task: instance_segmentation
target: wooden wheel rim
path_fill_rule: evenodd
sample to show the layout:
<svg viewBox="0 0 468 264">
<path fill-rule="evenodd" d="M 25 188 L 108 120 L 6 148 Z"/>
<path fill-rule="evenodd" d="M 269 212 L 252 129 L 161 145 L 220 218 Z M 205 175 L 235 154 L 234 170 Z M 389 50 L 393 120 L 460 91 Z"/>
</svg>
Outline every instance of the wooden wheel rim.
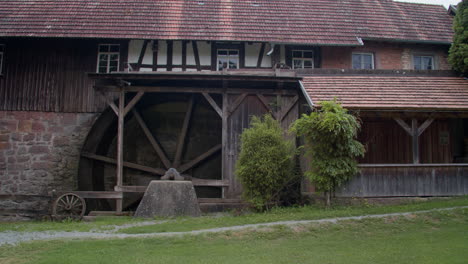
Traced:
<svg viewBox="0 0 468 264">
<path fill-rule="evenodd" d="M 58 197 L 54 202 L 53 207 L 53 211 L 52 213 L 54 217 L 72 217 L 72 218 L 76 217 L 80 218 L 83 217 L 86 211 L 86 204 L 84 199 L 78 195 L 73 193 L 67 193 Z"/>
</svg>

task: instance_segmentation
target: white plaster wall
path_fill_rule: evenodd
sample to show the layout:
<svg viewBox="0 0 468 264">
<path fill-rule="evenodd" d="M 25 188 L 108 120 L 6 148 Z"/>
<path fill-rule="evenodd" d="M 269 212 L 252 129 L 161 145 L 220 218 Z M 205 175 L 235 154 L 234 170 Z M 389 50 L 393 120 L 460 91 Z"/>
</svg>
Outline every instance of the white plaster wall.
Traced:
<svg viewBox="0 0 468 264">
<path fill-rule="evenodd" d="M 132 40 L 129 42 L 128 57 L 128 62 L 131 63 L 137 63 L 144 40 Z M 147 46 L 143 60 L 142 64 L 153 64 L 152 49 L 152 44 L 150 41 Z M 152 69 L 150 68 L 141 68 L 140 71 L 152 71 Z"/>
<path fill-rule="evenodd" d="M 261 47 L 261 43 L 254 43 L 252 44 L 245 44 L 245 66 L 248 67 L 256 67 L 258 59 L 258 57 Z M 271 48 L 270 44 L 267 44 L 264 51 L 261 67 L 266 67 L 270 68 L 271 66 L 271 56 L 266 56 L 267 53 Z"/>
</svg>

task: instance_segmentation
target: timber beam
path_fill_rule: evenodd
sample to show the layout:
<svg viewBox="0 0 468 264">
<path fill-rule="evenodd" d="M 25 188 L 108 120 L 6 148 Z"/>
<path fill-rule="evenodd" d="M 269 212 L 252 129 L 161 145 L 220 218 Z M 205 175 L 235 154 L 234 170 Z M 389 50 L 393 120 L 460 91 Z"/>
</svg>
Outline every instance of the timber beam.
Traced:
<svg viewBox="0 0 468 264">
<path fill-rule="evenodd" d="M 411 126 L 408 125 L 405 121 L 400 118 L 394 118 L 394 119 L 412 138 L 412 146 L 413 160 L 413 164 L 419 164 L 420 162 L 419 145 L 419 138 L 422 134 L 430 125 L 435 120 L 431 118 L 430 118 L 426 120 L 425 121 L 421 126 L 418 126 L 418 121 L 416 118 L 412 118 L 411 121 Z"/>
</svg>

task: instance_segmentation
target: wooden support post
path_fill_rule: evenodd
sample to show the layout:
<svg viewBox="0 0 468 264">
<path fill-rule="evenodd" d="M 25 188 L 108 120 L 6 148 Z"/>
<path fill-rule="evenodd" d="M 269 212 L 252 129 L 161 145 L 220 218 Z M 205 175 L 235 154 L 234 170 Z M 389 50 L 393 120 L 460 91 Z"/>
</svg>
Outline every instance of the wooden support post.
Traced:
<svg viewBox="0 0 468 264">
<path fill-rule="evenodd" d="M 435 120 L 431 118 L 426 120 L 421 126 L 418 126 L 418 122 L 416 118 L 412 119 L 411 127 L 407 124 L 406 123 L 406 122 L 399 118 L 394 118 L 394 120 L 412 137 L 412 141 L 413 163 L 415 164 L 419 164 L 420 160 L 419 149 L 419 137 L 430 125 Z"/>
<path fill-rule="evenodd" d="M 218 114 L 222 119 L 223 113 L 222 111 L 212 97 L 207 93 L 202 93 L 205 98 L 210 104 L 213 108 Z"/>
<path fill-rule="evenodd" d="M 192 41 L 192 45 L 194 57 L 196 65 L 196 67 L 197 71 L 201 71 L 201 67 L 199 54 L 197 45 L 196 41 Z"/>
<path fill-rule="evenodd" d="M 145 93 L 146 92 L 140 91 L 132 98 L 132 99 L 126 107 L 125 106 L 124 113 L 124 118 L 130 110 L 134 107 Z"/>
<path fill-rule="evenodd" d="M 266 43 L 262 43 L 261 46 L 257 62 L 257 68 L 261 68 L 261 66 L 264 54 Z"/>
<path fill-rule="evenodd" d="M 146 53 L 147 46 L 149 42 L 149 40 L 145 40 L 142 45 L 142 48 L 140 52 L 137 64 L 134 70 L 139 71 L 141 67 L 145 53 Z"/>
<path fill-rule="evenodd" d="M 119 99 L 118 126 L 117 149 L 117 162 L 116 183 L 117 187 L 122 186 L 123 180 L 123 149 L 124 127 L 124 121 L 125 99 L 125 92 L 123 88 L 124 87 L 120 87 Z M 122 199 L 116 199 L 116 210 L 118 213 L 122 212 Z"/>
<path fill-rule="evenodd" d="M 158 42 L 157 40 L 153 40 L 153 44 L 152 48 L 153 54 L 153 58 L 152 71 L 157 71 L 158 54 Z"/>
<path fill-rule="evenodd" d="M 412 128 L 412 142 L 413 158 L 413 162 L 414 164 L 418 164 L 419 162 L 419 143 L 418 128 L 418 124 L 417 119 L 413 118 L 412 121 L 411 130 Z"/>
<path fill-rule="evenodd" d="M 228 126 L 228 94 L 223 92 L 222 97 L 222 154 L 221 152 L 222 158 L 222 172 L 221 179 L 224 180 L 226 176 L 227 166 L 228 153 L 227 148 Z M 222 188 L 222 198 L 225 198 L 225 188 Z"/>
<path fill-rule="evenodd" d="M 240 95 L 236 98 L 236 99 L 231 106 L 229 110 L 229 114 L 230 113 L 234 112 L 237 108 L 241 104 L 248 94 L 249 93 L 244 93 Z"/>
<path fill-rule="evenodd" d="M 182 71 L 186 71 L 187 67 L 187 41 L 182 41 Z"/>
<path fill-rule="evenodd" d="M 168 40 L 167 43 L 167 71 L 172 71 L 173 65 L 173 42 L 172 40 Z"/>
</svg>

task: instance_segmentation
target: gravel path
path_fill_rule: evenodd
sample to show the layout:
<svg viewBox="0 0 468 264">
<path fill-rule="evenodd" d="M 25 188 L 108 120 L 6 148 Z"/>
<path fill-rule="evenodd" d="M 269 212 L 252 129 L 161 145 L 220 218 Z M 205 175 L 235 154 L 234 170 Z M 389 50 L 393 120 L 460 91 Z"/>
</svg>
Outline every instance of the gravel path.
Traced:
<svg viewBox="0 0 468 264">
<path fill-rule="evenodd" d="M 336 223 L 340 221 L 351 220 L 357 220 L 398 216 L 405 216 L 415 214 L 420 214 L 441 211 L 447 211 L 457 209 L 463 209 L 468 208 L 468 206 L 460 206 L 458 207 L 445 208 L 401 213 L 395 213 L 357 216 L 332 218 L 313 220 L 287 221 L 283 221 L 235 226 L 190 231 L 180 232 L 167 232 L 157 233 L 135 234 L 120 234 L 116 232 L 122 229 L 131 227 L 158 224 L 166 221 L 150 221 L 124 225 L 120 226 L 115 226 L 113 230 L 94 232 L 76 232 L 54 231 L 26 232 L 10 231 L 0 232 L 0 246 L 8 244 L 13 245 L 22 242 L 36 240 L 68 239 L 75 238 L 98 239 L 135 238 L 162 237 L 170 237 L 188 235 L 194 235 L 208 233 L 213 233 L 229 231 L 233 231 L 280 225 L 292 226 L 295 225 L 315 223 Z"/>
</svg>

